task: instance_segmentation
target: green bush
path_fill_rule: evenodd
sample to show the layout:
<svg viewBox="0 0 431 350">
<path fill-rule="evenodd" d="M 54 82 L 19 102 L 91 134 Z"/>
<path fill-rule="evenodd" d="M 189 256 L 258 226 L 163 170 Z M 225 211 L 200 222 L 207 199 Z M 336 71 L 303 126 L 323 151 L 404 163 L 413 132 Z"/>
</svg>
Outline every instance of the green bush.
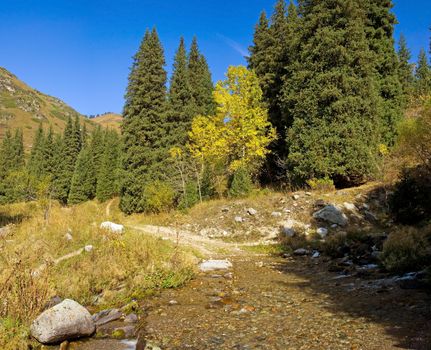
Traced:
<svg viewBox="0 0 431 350">
<path fill-rule="evenodd" d="M 229 195 L 233 197 L 244 197 L 250 194 L 253 189 L 253 184 L 250 173 L 247 169 L 243 168 L 238 168 L 232 176 L 229 187 Z"/>
<path fill-rule="evenodd" d="M 179 202 L 178 207 L 180 209 L 185 209 L 193 207 L 193 206 L 199 202 L 199 194 L 197 184 L 194 182 L 190 182 L 186 184 L 186 193 L 182 195 L 182 196 Z"/>
<path fill-rule="evenodd" d="M 311 190 L 321 192 L 327 192 L 335 190 L 335 188 L 333 180 L 328 177 L 324 177 L 326 178 L 322 178 L 316 179 L 317 178 L 310 179 L 306 181 L 307 185 L 309 186 Z"/>
<path fill-rule="evenodd" d="M 161 181 L 157 180 L 149 183 L 145 185 L 144 190 L 145 206 L 147 211 L 157 213 L 167 211 L 172 208 L 175 193 L 172 187 L 168 183 Z"/>
<path fill-rule="evenodd" d="M 414 168 L 406 169 L 402 172 L 400 180 L 395 186 L 395 190 L 389 200 L 390 209 L 396 221 L 403 224 L 414 225 L 419 224 L 425 220 L 431 218 L 431 173 L 429 169 L 425 164 Z"/>
<path fill-rule="evenodd" d="M 420 229 L 410 227 L 406 228 L 402 228 L 390 234 L 390 235 L 383 245 L 383 251 L 381 261 L 387 270 L 400 273 L 420 270 L 427 267 L 431 268 L 431 226 L 429 226 L 424 228 Z"/>
</svg>

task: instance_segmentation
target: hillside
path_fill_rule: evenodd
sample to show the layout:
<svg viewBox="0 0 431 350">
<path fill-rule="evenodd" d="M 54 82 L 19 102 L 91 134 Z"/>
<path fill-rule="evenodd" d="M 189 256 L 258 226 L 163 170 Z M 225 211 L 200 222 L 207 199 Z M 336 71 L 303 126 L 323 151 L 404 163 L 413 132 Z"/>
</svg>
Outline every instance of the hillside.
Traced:
<svg viewBox="0 0 431 350">
<path fill-rule="evenodd" d="M 111 128 L 115 130 L 120 131 L 121 125 L 123 119 L 122 115 L 114 113 L 106 113 L 101 115 L 94 117 L 96 118 L 90 119 L 94 122 L 104 127 Z"/>
<path fill-rule="evenodd" d="M 26 149 L 31 147 L 33 137 L 38 126 L 41 122 L 47 129 L 51 124 L 55 132 L 60 132 L 64 129 L 68 116 L 75 117 L 77 114 L 87 125 L 88 129 L 92 129 L 94 123 L 80 114 L 72 108 L 59 99 L 42 93 L 30 87 L 4 68 L 0 67 L 0 140 L 4 137 L 6 130 L 20 128 L 23 130 L 24 138 L 24 144 Z"/>
</svg>

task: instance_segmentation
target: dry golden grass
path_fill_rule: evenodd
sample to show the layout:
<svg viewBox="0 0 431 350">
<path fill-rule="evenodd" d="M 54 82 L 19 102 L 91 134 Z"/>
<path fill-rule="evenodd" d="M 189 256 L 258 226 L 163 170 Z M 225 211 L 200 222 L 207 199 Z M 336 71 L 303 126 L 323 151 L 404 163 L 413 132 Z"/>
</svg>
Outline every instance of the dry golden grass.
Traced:
<svg viewBox="0 0 431 350">
<path fill-rule="evenodd" d="M 122 223 L 126 220 L 113 203 L 110 209 L 109 217 L 106 216 L 106 203 L 89 202 L 69 208 L 53 205 L 48 224 L 44 222 L 42 209 L 35 203 L 16 204 L 0 207 L 0 215 L 4 224 L 6 220 L 15 221 L 9 233 L 0 240 L 0 349 L 6 349 L 7 342 L 15 345 L 11 349 L 20 349 L 19 338 L 24 344 L 27 340 L 26 328 L 51 297 L 57 295 L 63 298 L 71 298 L 89 307 L 94 311 L 108 307 L 125 305 L 133 299 L 140 299 L 161 288 L 177 287 L 192 277 L 194 257 L 168 242 L 126 229 L 123 235 L 115 234 L 99 229 L 100 223 L 108 219 Z M 59 262 L 55 260 L 80 249 L 88 245 L 93 245 L 93 250 Z M 65 236 L 68 231 L 74 239 L 68 241 Z"/>
</svg>

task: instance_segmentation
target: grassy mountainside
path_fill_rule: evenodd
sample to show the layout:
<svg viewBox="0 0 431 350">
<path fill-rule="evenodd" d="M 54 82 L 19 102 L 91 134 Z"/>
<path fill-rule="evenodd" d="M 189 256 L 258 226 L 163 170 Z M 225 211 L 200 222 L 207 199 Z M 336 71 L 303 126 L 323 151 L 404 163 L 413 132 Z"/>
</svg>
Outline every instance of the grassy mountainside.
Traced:
<svg viewBox="0 0 431 350">
<path fill-rule="evenodd" d="M 114 113 L 107 113 L 100 115 L 92 119 L 92 121 L 102 126 L 103 127 L 111 128 L 115 130 L 120 131 L 123 118 L 122 115 Z"/>
<path fill-rule="evenodd" d="M 4 68 L 0 67 L 0 139 L 4 137 L 5 131 L 9 129 L 22 128 L 24 136 L 24 144 L 26 149 L 31 147 L 33 138 L 36 130 L 41 122 L 47 129 L 51 124 L 55 132 L 60 132 L 64 129 L 68 116 L 74 117 L 77 115 L 87 124 L 87 128 L 91 130 L 95 126 L 93 122 L 81 115 L 75 110 L 59 99 L 42 93 L 30 87 Z"/>
</svg>

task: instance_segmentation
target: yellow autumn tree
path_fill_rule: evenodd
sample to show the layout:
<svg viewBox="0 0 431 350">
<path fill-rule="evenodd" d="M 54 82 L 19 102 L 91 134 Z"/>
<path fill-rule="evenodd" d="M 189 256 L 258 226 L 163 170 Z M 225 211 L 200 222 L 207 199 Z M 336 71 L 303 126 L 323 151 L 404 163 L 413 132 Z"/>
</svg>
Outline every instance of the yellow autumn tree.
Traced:
<svg viewBox="0 0 431 350">
<path fill-rule="evenodd" d="M 198 116 L 193 120 L 192 129 L 189 133 L 189 143 L 188 147 L 192 157 L 199 161 L 201 175 L 206 164 L 218 165 L 223 164 L 225 168 L 224 176 L 231 174 L 240 168 L 245 168 L 252 172 L 257 170 L 269 151 L 267 147 L 276 137 L 275 130 L 268 120 L 266 107 L 262 100 L 262 92 L 256 74 L 243 66 L 230 66 L 226 75 L 227 79 L 216 84 L 214 98 L 217 104 L 217 111 L 215 116 Z"/>
</svg>

